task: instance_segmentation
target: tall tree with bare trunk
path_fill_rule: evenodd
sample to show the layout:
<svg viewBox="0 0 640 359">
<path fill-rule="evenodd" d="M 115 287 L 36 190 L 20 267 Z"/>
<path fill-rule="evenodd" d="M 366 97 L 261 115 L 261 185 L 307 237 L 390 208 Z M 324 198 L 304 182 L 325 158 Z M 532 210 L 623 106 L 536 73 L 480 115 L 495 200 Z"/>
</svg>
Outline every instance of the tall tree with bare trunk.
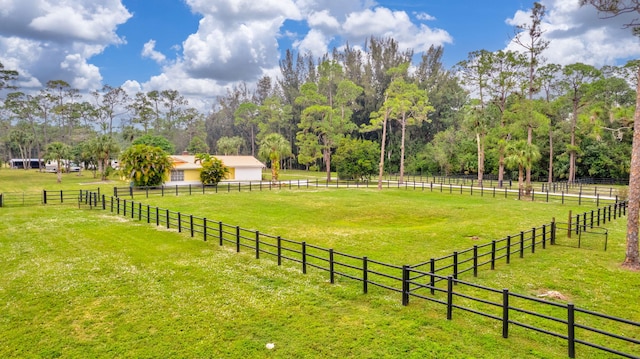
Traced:
<svg viewBox="0 0 640 359">
<path fill-rule="evenodd" d="M 640 270 L 640 259 L 638 241 L 640 206 L 640 81 L 638 81 L 636 93 L 636 107 L 634 117 L 634 127 L 630 171 L 628 198 L 629 202 L 628 207 L 628 216 L 626 242 L 626 256 L 623 266 L 635 270 Z M 581 0 L 581 5 L 591 5 L 597 9 L 604 17 L 613 17 L 627 13 L 636 13 L 640 14 L 640 0 Z M 626 24 L 632 31 L 634 35 L 640 36 L 640 23 L 637 18 L 630 23 Z M 638 77 L 640 80 L 640 67 Z"/>
</svg>

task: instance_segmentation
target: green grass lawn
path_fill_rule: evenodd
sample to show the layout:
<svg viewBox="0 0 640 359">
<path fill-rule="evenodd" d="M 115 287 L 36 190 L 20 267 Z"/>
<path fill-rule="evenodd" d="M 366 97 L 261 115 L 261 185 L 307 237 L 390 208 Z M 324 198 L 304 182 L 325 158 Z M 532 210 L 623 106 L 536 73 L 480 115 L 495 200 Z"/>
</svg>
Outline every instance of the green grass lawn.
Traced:
<svg viewBox="0 0 640 359">
<path fill-rule="evenodd" d="M 134 197 L 136 201 L 213 220 L 299 241 L 303 241 L 339 251 L 397 264 L 415 264 L 432 258 L 451 254 L 455 250 L 464 249 L 549 223 L 555 216 L 558 221 L 567 222 L 570 209 L 575 213 L 587 211 L 591 207 L 539 202 L 535 203 L 518 201 L 514 199 L 494 198 L 413 190 L 386 189 L 382 191 L 371 189 L 336 190 L 320 188 L 315 190 L 284 190 L 245 192 L 225 192 L 176 197 L 172 195 L 145 197 L 143 193 Z"/>
<path fill-rule="evenodd" d="M 497 322 L 457 312 L 452 321 L 446 321 L 444 307 L 414 300 L 408 307 L 402 307 L 397 294 L 380 289 L 363 296 L 359 286 L 347 281 L 331 285 L 323 274 L 312 271 L 305 275 L 293 266 L 277 267 L 271 260 L 256 260 L 248 253 L 237 254 L 208 242 L 196 241 L 174 231 L 158 230 L 144 223 L 132 223 L 100 211 L 89 211 L 68 206 L 40 207 L 3 210 L 0 225 L 0 297 L 3 307 L 0 323 L 0 356 L 16 358 L 32 357 L 99 358 L 123 357 L 132 358 L 158 357 L 299 358 L 333 357 L 384 358 L 479 358 L 556 358 L 565 356 L 566 348 L 562 341 L 523 330 L 514 330 L 511 338 L 502 340 Z M 577 357 L 608 357 L 580 346 Z M 266 350 L 265 343 L 275 343 L 275 350 Z"/>
<path fill-rule="evenodd" d="M 76 173 L 62 173 L 62 183 L 57 183 L 57 173 L 42 172 L 34 169 L 24 170 L 4 167 L 0 169 L 0 193 L 7 192 L 37 192 L 45 189 L 54 191 L 65 190 L 91 189 L 94 190 L 99 187 L 103 189 L 111 189 L 115 186 L 125 186 L 129 183 L 120 180 L 116 174 L 110 177 L 108 181 L 102 182 L 99 176 L 95 178 L 91 171 L 83 171 Z"/>
<path fill-rule="evenodd" d="M 0 299 L 4 309 L 0 321 L 0 357 L 248 357 L 252 358 L 331 357 L 553 358 L 566 357 L 566 342 L 516 327 L 508 340 L 500 338 L 500 323 L 457 310 L 452 321 L 445 320 L 445 307 L 413 298 L 408 308 L 400 305 L 400 295 L 377 287 L 364 296 L 360 283 L 339 277 L 336 285 L 329 284 L 327 274 L 313 269 L 303 276 L 297 264 L 286 263 L 280 268 L 270 259 L 256 260 L 250 252 L 234 253 L 230 247 L 219 248 L 215 243 L 191 239 L 186 235 L 96 210 L 79 209 L 74 206 L 40 206 L 0 209 Z M 403 190 L 321 190 L 292 190 L 139 198 L 142 202 L 253 229 L 399 265 L 411 264 L 506 236 L 550 221 L 551 217 L 565 218 L 570 208 L 577 214 L 591 207 L 540 203 Z M 639 321 L 640 276 L 619 268 L 624 255 L 625 218 L 609 224 L 609 249 L 603 252 L 600 238 L 585 238 L 585 249 L 574 248 L 575 240 L 560 239 L 558 245 L 512 260 L 510 266 L 500 262 L 494 272 L 484 266 L 477 279 L 468 274 L 461 279 L 495 288 L 507 288 L 517 293 L 533 296 L 549 290 L 559 291 L 579 307 Z M 607 354 L 578 345 L 578 358 L 608 358 Z M 4 169 L 0 171 L 0 189 L 5 186 Z M 276 343 L 275 350 L 264 349 L 268 342 Z"/>
<path fill-rule="evenodd" d="M 173 196 L 140 198 L 143 203 L 260 231 L 358 256 L 362 256 L 396 265 L 415 264 L 463 250 L 527 230 L 550 222 L 552 217 L 565 222 L 569 209 L 575 214 L 590 210 L 588 206 L 573 206 L 540 202 L 526 202 L 508 199 L 404 190 L 321 190 L 310 191 L 235 192 L 177 197 Z M 534 296 L 549 290 L 560 291 L 578 306 L 640 321 L 640 309 L 628 309 L 628 304 L 639 299 L 640 276 L 619 267 L 624 258 L 626 222 L 625 217 L 606 224 L 609 231 L 608 250 L 604 251 L 604 237 L 591 235 L 583 237 L 582 248 L 577 248 L 578 240 L 575 235 L 569 240 L 565 231 L 558 231 L 558 245 L 542 249 L 539 243 L 535 255 L 528 249 L 523 260 L 514 253 L 511 265 L 506 265 L 504 259 L 499 262 L 497 271 L 491 271 L 485 266 L 476 282 L 495 288 L 510 288 L 519 293 Z M 460 278 L 473 280 L 471 273 Z"/>
</svg>

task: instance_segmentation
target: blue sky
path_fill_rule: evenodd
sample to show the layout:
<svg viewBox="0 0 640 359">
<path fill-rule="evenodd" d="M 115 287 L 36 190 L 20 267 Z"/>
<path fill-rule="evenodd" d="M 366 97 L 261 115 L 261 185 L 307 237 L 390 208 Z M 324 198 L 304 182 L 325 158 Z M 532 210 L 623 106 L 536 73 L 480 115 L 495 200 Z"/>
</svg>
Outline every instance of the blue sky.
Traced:
<svg viewBox="0 0 640 359">
<path fill-rule="evenodd" d="M 518 49 L 510 41 L 516 24 L 529 22 L 528 12 L 534 1 L 516 0 L 377 0 L 51 0 L 0 0 L 0 63 L 21 73 L 20 84 L 25 88 L 41 88 L 48 80 L 61 79 L 84 91 L 98 89 L 104 84 L 123 87 L 129 92 L 175 89 L 206 106 L 216 96 L 242 81 L 250 85 L 262 75 L 278 76 L 278 60 L 286 48 L 317 56 L 348 41 L 351 46 L 361 46 L 367 37 L 394 37 L 402 48 L 413 48 L 418 54 L 432 45 L 444 45 L 444 61 L 447 68 L 466 58 L 470 51 L 485 50 Z M 540 0 L 548 10 L 544 21 L 545 37 L 552 43 L 544 55 L 548 61 L 563 64 L 583 62 L 595 65 L 616 64 L 640 56 L 640 42 L 621 26 L 630 17 L 601 20 L 592 8 L 578 6 L 579 0 Z"/>
</svg>

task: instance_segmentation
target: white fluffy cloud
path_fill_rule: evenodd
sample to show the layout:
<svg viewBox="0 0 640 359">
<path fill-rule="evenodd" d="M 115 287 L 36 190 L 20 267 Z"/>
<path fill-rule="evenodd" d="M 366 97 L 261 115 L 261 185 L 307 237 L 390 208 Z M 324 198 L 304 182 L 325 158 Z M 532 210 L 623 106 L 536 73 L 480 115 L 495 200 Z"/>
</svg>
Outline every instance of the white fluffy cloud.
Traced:
<svg viewBox="0 0 640 359">
<path fill-rule="evenodd" d="M 166 60 L 166 56 L 163 54 L 155 50 L 156 41 L 152 39 L 143 45 L 142 56 L 150 58 L 156 62 L 160 64 L 163 64 Z"/>
<path fill-rule="evenodd" d="M 356 48 L 370 37 L 392 37 L 398 41 L 401 50 L 412 49 L 418 54 L 432 45 L 442 45 L 446 47 L 454 41 L 444 24 L 439 24 L 427 1 L 421 5 L 426 11 L 409 12 L 386 7 L 373 0 L 182 0 L 199 19 L 197 29 L 176 43 L 177 56 L 169 58 L 156 49 L 156 40 L 150 39 L 134 52 L 137 58 L 150 58 L 161 66 L 156 76 L 128 80 L 122 85 L 128 92 L 147 91 L 154 89 L 175 89 L 193 99 L 214 98 L 241 81 L 251 83 L 263 75 L 277 75 L 281 51 L 279 42 L 290 42 L 295 50 L 318 57 L 347 42 Z M 6 67 L 20 71 L 23 86 L 40 87 L 49 79 L 63 79 L 79 89 L 99 88 L 102 84 L 101 70 L 91 63 L 92 57 L 103 52 L 108 46 L 125 45 L 125 40 L 116 33 L 118 26 L 128 21 L 132 15 L 119 0 L 0 0 L 0 60 Z M 565 64 L 579 61 L 596 65 L 609 64 L 624 58 L 640 56 L 640 43 L 622 25 L 630 20 L 635 14 L 604 20 L 598 19 L 594 9 L 578 6 L 579 0 L 540 0 L 548 8 L 544 23 L 545 37 L 551 43 L 545 55 L 550 62 Z M 530 22 L 529 13 L 518 10 L 508 22 L 513 25 Z"/>
<path fill-rule="evenodd" d="M 20 71 L 22 86 L 42 86 L 44 82 L 53 79 L 61 79 L 80 89 L 92 89 L 101 87 L 102 77 L 98 68 L 88 62 L 89 58 L 100 53 L 109 45 L 121 44 L 124 40 L 117 36 L 115 31 L 118 25 L 127 21 L 132 16 L 122 4 L 120 0 L 0 0 L 0 60 L 5 66 Z"/>
<path fill-rule="evenodd" d="M 398 41 L 401 49 L 412 49 L 418 52 L 426 51 L 431 45 L 443 45 L 454 41 L 449 33 L 442 29 L 435 29 L 423 24 L 415 24 L 405 11 L 393 11 L 384 7 L 375 7 L 365 6 L 361 8 L 349 7 L 349 12 L 333 13 L 326 9 L 318 12 L 311 10 L 307 16 L 306 20 L 311 30 L 302 39 L 293 43 L 302 52 L 309 52 L 319 56 L 330 51 L 329 47 L 334 39 L 339 39 L 347 41 L 353 45 L 361 44 L 370 37 L 392 37 Z M 417 18 L 421 21 L 429 21 L 434 19 L 430 16 L 422 13 Z"/>
<path fill-rule="evenodd" d="M 452 41 L 451 36 L 444 30 L 431 28 L 421 23 L 414 23 L 405 11 L 393 11 L 376 5 L 373 1 L 351 0 L 331 1 L 309 0 L 219 0 L 214 2 L 206 0 L 186 0 L 192 11 L 202 16 L 197 31 L 186 38 L 182 44 L 182 52 L 175 62 L 164 65 L 162 73 L 139 85 L 145 90 L 167 88 L 173 88 L 185 93 L 221 94 L 238 81 L 253 82 L 263 75 L 277 73 L 281 50 L 277 41 L 284 36 L 292 36 L 293 47 L 302 53 L 311 53 L 318 57 L 329 51 L 334 44 L 342 45 L 346 41 L 357 47 L 371 36 L 382 37 L 393 36 L 403 49 L 412 48 L 419 52 L 425 50 L 432 44 L 441 45 Z M 287 20 L 304 24 L 308 28 L 303 32 L 285 34 L 283 26 Z M 161 60 L 162 54 L 155 52 L 154 43 L 148 42 L 143 50 L 143 56 Z M 420 19 L 429 20 L 433 19 L 425 15 Z"/>
<path fill-rule="evenodd" d="M 624 28 L 624 24 L 631 22 L 636 18 L 636 14 L 623 14 L 617 17 L 603 19 L 592 6 L 581 7 L 578 0 L 547 0 L 542 2 L 548 10 L 542 25 L 544 32 L 543 37 L 549 41 L 549 46 L 543 55 L 550 63 L 567 64 L 580 62 L 596 66 L 601 66 L 607 64 L 614 64 L 621 59 L 630 58 L 637 58 L 640 54 L 640 43 L 637 38 L 632 35 L 630 30 Z M 511 25 L 530 24 L 529 12 L 518 11 L 513 18 L 506 20 Z M 509 49 L 521 49 L 516 44 L 510 43 Z"/>
</svg>

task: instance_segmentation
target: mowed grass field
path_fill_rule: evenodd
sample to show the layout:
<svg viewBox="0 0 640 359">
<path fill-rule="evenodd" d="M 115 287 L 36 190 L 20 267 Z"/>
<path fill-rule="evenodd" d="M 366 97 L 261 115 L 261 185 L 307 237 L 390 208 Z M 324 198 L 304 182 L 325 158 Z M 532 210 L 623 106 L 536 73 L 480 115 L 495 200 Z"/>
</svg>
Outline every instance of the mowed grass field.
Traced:
<svg viewBox="0 0 640 359">
<path fill-rule="evenodd" d="M 550 222 L 554 216 L 565 229 L 569 210 L 575 214 L 589 211 L 595 207 L 562 205 L 558 203 L 530 202 L 508 199 L 397 189 L 379 191 L 371 189 L 321 189 L 317 190 L 289 190 L 254 192 L 236 192 L 186 196 L 154 196 L 133 198 L 143 203 L 259 231 L 336 250 L 340 252 L 397 265 L 412 265 L 506 237 Z M 543 248 L 539 242 L 534 255 L 527 249 L 522 260 L 513 254 L 510 266 L 500 259 L 496 271 L 490 271 L 487 266 L 481 267 L 479 278 L 474 280 L 471 273 L 464 274 L 461 278 L 499 289 L 508 287 L 518 293 L 534 296 L 552 290 L 561 292 L 578 306 L 640 321 L 640 310 L 630 309 L 627 304 L 640 299 L 640 274 L 620 269 L 625 250 L 626 216 L 605 225 L 608 231 L 607 251 L 604 250 L 605 237 L 600 235 L 584 235 L 579 249 L 577 235 L 568 240 L 566 231 L 558 230 L 558 245 Z"/>
<path fill-rule="evenodd" d="M 145 194 L 134 195 L 133 200 L 173 211 L 189 214 L 264 233 L 334 249 L 338 251 L 399 265 L 411 265 L 497 239 L 549 223 L 555 216 L 557 221 L 567 222 L 570 209 L 575 213 L 590 210 L 588 206 L 573 206 L 550 203 L 533 203 L 508 199 L 452 194 L 407 189 L 330 189 L 320 188 L 308 190 L 287 189 L 246 192 L 226 192 L 175 196 L 170 193 L 162 197 L 155 195 L 145 199 Z"/>
<path fill-rule="evenodd" d="M 276 266 L 272 259 L 255 260 L 251 253 L 236 254 L 229 248 L 188 238 L 184 235 L 95 210 L 91 211 L 68 205 L 0 209 L 0 298 L 4 309 L 0 321 L 0 357 L 216 357 L 235 358 L 348 357 L 367 358 L 394 357 L 485 358 L 553 358 L 566 356 L 566 344 L 560 340 L 516 328 L 509 339 L 501 339 L 499 323 L 457 311 L 453 321 L 445 321 L 445 307 L 413 299 L 409 307 L 400 306 L 400 295 L 378 289 L 362 295 L 360 284 L 346 280 L 330 285 L 326 274 L 311 270 L 304 276 L 297 265 Z M 219 194 L 140 199 L 147 203 L 320 245 L 397 264 L 409 264 L 487 241 L 548 222 L 551 216 L 564 217 L 571 207 L 455 195 L 423 194 L 411 191 L 349 191 L 345 190 L 287 191 Z M 477 283 L 530 295 L 549 289 L 560 291 L 579 306 L 639 321 L 637 305 L 640 291 L 639 275 L 618 268 L 624 256 L 624 219 L 610 224 L 609 251 L 594 245 L 586 249 L 557 245 L 498 266 L 496 271 L 481 270 Z M 579 345 L 578 357 L 611 357 Z M 265 343 L 275 343 L 274 350 L 266 350 Z M 588 210 L 585 206 L 573 210 Z"/>
</svg>

